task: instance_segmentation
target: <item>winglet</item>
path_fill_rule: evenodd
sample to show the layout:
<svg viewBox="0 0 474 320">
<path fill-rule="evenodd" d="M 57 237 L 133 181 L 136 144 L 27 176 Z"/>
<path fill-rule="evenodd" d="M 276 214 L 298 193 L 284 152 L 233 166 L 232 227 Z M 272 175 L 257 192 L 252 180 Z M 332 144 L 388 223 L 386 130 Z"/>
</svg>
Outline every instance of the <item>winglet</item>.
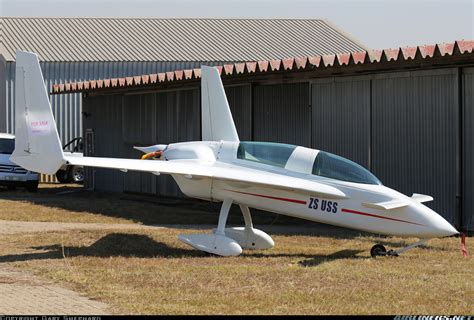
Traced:
<svg viewBox="0 0 474 320">
<path fill-rule="evenodd" d="M 223 86 L 218 70 L 214 67 L 201 66 L 201 89 L 202 111 L 202 141 L 239 141 L 239 139 Z"/>
<path fill-rule="evenodd" d="M 63 152 L 56 127 L 39 63 L 36 53 L 18 51 L 16 57 L 16 80 L 15 97 L 16 101 L 15 126 L 15 149 L 10 159 L 17 164 L 29 170 L 49 174 L 54 174 L 61 166 L 65 162 Z"/>
<path fill-rule="evenodd" d="M 407 206 L 409 204 L 408 201 L 406 201 L 398 199 L 394 199 L 394 200 L 376 203 L 371 203 L 365 202 L 361 204 L 364 206 L 370 208 L 382 210 L 388 210 L 395 209 Z M 420 203 L 431 201 L 434 199 L 431 196 L 419 194 L 413 194 L 411 198 L 412 199 Z"/>
<path fill-rule="evenodd" d="M 426 195 L 414 193 L 411 198 L 412 199 L 420 203 L 429 202 L 429 201 L 433 201 L 433 197 Z"/>
</svg>

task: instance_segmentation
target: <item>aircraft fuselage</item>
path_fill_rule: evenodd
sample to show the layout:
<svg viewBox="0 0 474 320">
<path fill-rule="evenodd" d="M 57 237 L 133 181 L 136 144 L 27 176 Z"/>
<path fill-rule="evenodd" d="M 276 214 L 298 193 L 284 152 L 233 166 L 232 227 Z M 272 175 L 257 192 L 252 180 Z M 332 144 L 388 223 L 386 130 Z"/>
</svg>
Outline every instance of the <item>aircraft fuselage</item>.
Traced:
<svg viewBox="0 0 474 320">
<path fill-rule="evenodd" d="M 246 174 L 260 171 L 277 173 L 287 176 L 315 181 L 339 189 L 345 195 L 340 197 L 325 197 L 307 192 L 282 190 L 271 186 L 249 186 L 226 180 L 177 175 L 173 176 L 183 193 L 190 197 L 213 201 L 222 201 L 233 198 L 234 203 L 241 204 L 254 208 L 303 219 L 380 234 L 426 238 L 447 236 L 458 233 L 446 220 L 429 208 L 416 200 L 380 184 L 356 183 L 315 175 L 312 171 L 316 157 L 320 151 L 303 147 L 296 147 L 293 151 L 283 167 L 237 158 L 240 142 L 200 142 L 172 143 L 164 150 L 164 157 L 168 160 L 199 159 L 211 166 L 218 166 L 245 169 Z M 368 207 L 366 203 L 378 203 L 398 199 L 407 203 L 405 206 L 388 210 Z"/>
</svg>

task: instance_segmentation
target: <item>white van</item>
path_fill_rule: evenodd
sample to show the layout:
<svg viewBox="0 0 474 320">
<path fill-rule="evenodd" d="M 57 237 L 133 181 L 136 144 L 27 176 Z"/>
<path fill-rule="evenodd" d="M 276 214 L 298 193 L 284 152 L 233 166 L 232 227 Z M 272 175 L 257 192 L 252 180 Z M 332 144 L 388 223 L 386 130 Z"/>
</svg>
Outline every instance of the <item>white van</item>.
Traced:
<svg viewBox="0 0 474 320">
<path fill-rule="evenodd" d="M 5 186 L 11 189 L 15 189 L 17 186 L 22 187 L 26 187 L 27 190 L 31 192 L 36 192 L 38 188 L 39 174 L 34 172 L 29 171 L 17 165 L 10 160 L 10 157 L 13 152 L 15 144 L 15 139 L 14 135 L 4 133 L 0 133 L 0 186 Z"/>
</svg>

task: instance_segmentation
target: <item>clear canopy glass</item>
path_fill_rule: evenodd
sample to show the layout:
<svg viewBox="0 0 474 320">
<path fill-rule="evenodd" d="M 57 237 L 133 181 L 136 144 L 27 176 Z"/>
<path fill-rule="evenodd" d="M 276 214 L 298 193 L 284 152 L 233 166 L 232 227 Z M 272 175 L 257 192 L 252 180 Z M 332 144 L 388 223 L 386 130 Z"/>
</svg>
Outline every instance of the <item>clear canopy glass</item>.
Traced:
<svg viewBox="0 0 474 320">
<path fill-rule="evenodd" d="M 237 153 L 237 158 L 241 159 L 255 162 L 284 168 L 289 158 L 296 147 L 295 145 L 284 144 L 268 142 L 240 142 Z"/>
<path fill-rule="evenodd" d="M 316 157 L 313 165 L 312 174 L 324 177 L 345 181 L 357 183 L 382 185 L 382 183 L 368 170 L 354 162 L 339 156 L 323 151 L 319 151 Z M 237 152 L 237 158 L 258 163 L 284 168 L 286 165 L 291 155 L 297 147 L 295 145 L 266 142 L 256 142 L 246 141 L 240 143 Z"/>
<path fill-rule="evenodd" d="M 379 179 L 366 169 L 358 164 L 345 158 L 323 151 L 319 151 L 314 163 L 312 173 L 319 176 L 340 180 L 351 182 L 367 184 L 375 184 L 380 185 L 382 184 Z"/>
</svg>

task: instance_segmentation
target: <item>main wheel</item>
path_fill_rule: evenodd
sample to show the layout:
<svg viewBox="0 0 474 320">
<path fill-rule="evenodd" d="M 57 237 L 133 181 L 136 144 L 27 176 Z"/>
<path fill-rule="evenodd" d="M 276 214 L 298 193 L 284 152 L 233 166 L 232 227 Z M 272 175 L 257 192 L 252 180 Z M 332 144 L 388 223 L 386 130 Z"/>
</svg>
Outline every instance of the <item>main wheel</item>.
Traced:
<svg viewBox="0 0 474 320">
<path fill-rule="evenodd" d="M 383 256 L 387 255 L 387 251 L 385 247 L 384 246 L 380 244 L 376 244 L 371 248 L 370 253 L 373 258 L 375 258 L 378 256 Z"/>
<path fill-rule="evenodd" d="M 56 172 L 56 177 L 59 182 L 62 183 L 68 183 L 69 181 L 68 176 L 68 172 L 66 170 L 60 169 Z"/>
<path fill-rule="evenodd" d="M 81 166 L 74 166 L 70 168 L 70 176 L 73 183 L 82 184 L 84 183 L 84 168 Z"/>
</svg>

